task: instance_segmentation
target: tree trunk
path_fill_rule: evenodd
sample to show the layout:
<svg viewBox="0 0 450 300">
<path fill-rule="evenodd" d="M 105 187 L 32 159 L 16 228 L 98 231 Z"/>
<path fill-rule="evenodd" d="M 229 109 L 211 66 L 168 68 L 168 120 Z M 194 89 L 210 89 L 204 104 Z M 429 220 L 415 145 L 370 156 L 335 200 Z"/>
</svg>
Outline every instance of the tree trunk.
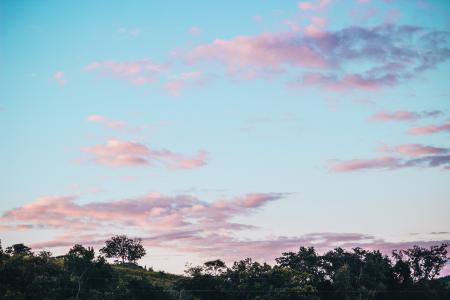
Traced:
<svg viewBox="0 0 450 300">
<path fill-rule="evenodd" d="M 79 299 L 79 294 L 81 290 L 81 288 L 83 277 L 86 271 L 84 271 L 80 276 L 78 279 L 78 288 L 76 296 L 76 299 Z"/>
</svg>

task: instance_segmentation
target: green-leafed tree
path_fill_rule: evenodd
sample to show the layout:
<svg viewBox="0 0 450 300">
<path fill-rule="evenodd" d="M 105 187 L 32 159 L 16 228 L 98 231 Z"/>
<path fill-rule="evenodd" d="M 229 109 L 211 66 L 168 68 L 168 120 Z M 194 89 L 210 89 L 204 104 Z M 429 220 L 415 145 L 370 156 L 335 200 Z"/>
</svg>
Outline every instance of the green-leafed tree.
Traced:
<svg viewBox="0 0 450 300">
<path fill-rule="evenodd" d="M 131 239 L 124 235 L 117 235 L 106 241 L 106 246 L 99 250 L 103 254 L 108 258 L 115 258 L 117 263 L 119 260 L 123 263 L 127 262 L 134 263 L 145 255 L 146 251 L 142 244 L 142 240 L 137 238 Z"/>
<path fill-rule="evenodd" d="M 7 247 L 5 252 L 10 255 L 22 255 L 27 256 L 32 255 L 31 248 L 27 246 L 22 243 L 18 244 L 15 244 L 11 246 Z"/>
<path fill-rule="evenodd" d="M 84 282 L 86 277 L 86 273 L 93 268 L 95 255 L 94 249 L 90 247 L 86 248 L 79 244 L 77 244 L 72 247 L 64 258 L 64 263 L 67 268 L 72 275 L 75 280 L 77 284 L 76 298 L 78 299 Z"/>
</svg>

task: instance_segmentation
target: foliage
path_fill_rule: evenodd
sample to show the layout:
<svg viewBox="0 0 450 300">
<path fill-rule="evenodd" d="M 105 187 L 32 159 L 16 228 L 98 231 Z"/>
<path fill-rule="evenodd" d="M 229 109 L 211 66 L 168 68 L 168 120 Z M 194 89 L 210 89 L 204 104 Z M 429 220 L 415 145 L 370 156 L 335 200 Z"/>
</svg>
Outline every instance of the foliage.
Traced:
<svg viewBox="0 0 450 300">
<path fill-rule="evenodd" d="M 13 255 L 31 255 L 31 248 L 28 247 L 21 243 L 19 244 L 15 244 L 6 248 L 6 254 Z"/>
<path fill-rule="evenodd" d="M 235 262 L 229 267 L 220 259 L 208 261 L 199 266 L 188 266 L 185 277 L 145 269 L 134 263 L 109 264 L 102 255 L 97 257 L 93 248 L 75 245 L 63 256 L 55 257 L 48 251 L 33 252 L 29 247 L 22 244 L 13 245 L 3 250 L 0 242 L 0 299 L 179 299 L 231 299 L 257 300 L 270 299 L 291 300 L 374 299 L 401 300 L 427 299 L 431 300 L 450 299 L 450 277 L 438 278 L 440 272 L 447 261 L 447 245 L 433 246 L 429 248 L 414 247 L 404 250 L 394 251 L 391 257 L 384 255 L 379 251 L 370 251 L 355 247 L 350 252 L 339 247 L 320 256 L 313 247 L 300 247 L 297 252 L 286 252 L 276 259 L 276 265 L 273 266 L 255 261 L 249 258 Z M 128 253 L 124 258 L 129 261 Z"/>
<path fill-rule="evenodd" d="M 188 277 L 180 280 L 178 288 L 185 290 L 186 299 L 331 299 L 342 299 L 347 300 L 368 299 L 450 299 L 450 289 L 448 281 L 434 279 L 440 272 L 447 261 L 447 245 L 434 246 L 428 249 L 419 247 L 393 252 L 392 259 L 378 251 L 369 251 L 356 247 L 349 252 L 339 247 L 322 255 L 317 254 L 313 247 L 300 247 L 298 252 L 286 252 L 276 259 L 277 265 L 273 266 L 252 261 L 250 258 L 236 262 L 228 268 L 218 260 L 207 262 L 201 266 L 191 266 L 185 271 Z"/>
<path fill-rule="evenodd" d="M 147 253 L 142 245 L 141 239 L 135 238 L 136 239 L 131 239 L 124 235 L 117 235 L 106 241 L 106 246 L 99 250 L 108 258 L 117 258 L 116 262 L 120 258 L 122 263 L 128 262 L 130 263 L 134 263 L 141 258 Z"/>
<path fill-rule="evenodd" d="M 126 266 L 122 268 L 115 268 L 111 265 L 101 256 L 96 256 L 93 248 L 76 245 L 72 247 L 66 255 L 54 258 L 50 252 L 44 251 L 33 253 L 29 247 L 20 247 L 20 249 L 29 249 L 25 251 L 17 251 L 18 247 L 7 247 L 12 251 L 3 251 L 0 243 L 0 299 L 95 299 L 174 299 L 168 286 L 157 285 L 158 281 L 152 279 L 158 277 L 157 272 L 146 271 L 140 267 L 136 266 L 131 270 Z"/>
</svg>

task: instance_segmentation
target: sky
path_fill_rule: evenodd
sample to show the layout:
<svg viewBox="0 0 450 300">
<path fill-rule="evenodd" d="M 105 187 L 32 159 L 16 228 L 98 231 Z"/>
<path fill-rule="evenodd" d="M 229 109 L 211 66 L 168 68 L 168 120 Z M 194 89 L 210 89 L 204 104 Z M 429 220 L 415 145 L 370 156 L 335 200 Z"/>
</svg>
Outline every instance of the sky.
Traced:
<svg viewBox="0 0 450 300">
<path fill-rule="evenodd" d="M 383 250 L 387 254 L 393 249 L 450 242 L 450 19 L 450 2 L 425 0 L 199 1 L 4 1 L 0 2 L 0 236 L 4 247 L 18 242 L 63 255 L 76 242 L 99 249 L 107 238 L 118 233 L 141 238 L 149 254 L 139 263 L 169 272 L 182 273 L 186 265 L 221 258 L 228 263 L 248 257 L 273 263 L 275 257 L 301 246 L 314 246 L 320 253 L 341 246 Z"/>
</svg>

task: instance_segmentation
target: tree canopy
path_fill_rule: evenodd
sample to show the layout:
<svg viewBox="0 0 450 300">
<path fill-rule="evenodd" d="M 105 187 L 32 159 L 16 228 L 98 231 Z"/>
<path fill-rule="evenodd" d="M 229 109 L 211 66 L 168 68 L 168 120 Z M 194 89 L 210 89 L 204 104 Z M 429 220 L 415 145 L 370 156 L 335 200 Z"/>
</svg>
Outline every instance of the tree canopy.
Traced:
<svg viewBox="0 0 450 300">
<path fill-rule="evenodd" d="M 131 239 L 124 235 L 117 235 L 106 241 L 105 247 L 101 248 L 100 251 L 103 254 L 108 258 L 116 258 L 116 262 L 120 260 L 123 263 L 127 262 L 134 263 L 141 258 L 147 253 L 142 245 L 142 240 L 138 238 Z"/>
</svg>

